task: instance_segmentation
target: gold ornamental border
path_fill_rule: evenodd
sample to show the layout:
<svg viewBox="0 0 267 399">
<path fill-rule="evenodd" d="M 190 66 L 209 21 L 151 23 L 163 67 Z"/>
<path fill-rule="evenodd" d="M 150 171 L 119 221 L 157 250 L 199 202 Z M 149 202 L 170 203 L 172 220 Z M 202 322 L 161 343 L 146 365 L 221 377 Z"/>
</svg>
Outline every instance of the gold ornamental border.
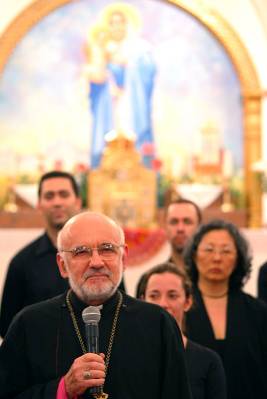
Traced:
<svg viewBox="0 0 267 399">
<path fill-rule="evenodd" d="M 261 184 L 259 178 L 252 170 L 252 165 L 261 158 L 261 109 L 262 93 L 257 74 L 251 59 L 247 50 L 237 34 L 231 27 L 224 18 L 202 0 L 161 0 L 178 7 L 190 14 L 204 25 L 215 37 L 222 45 L 227 53 L 233 64 L 240 80 L 243 107 L 244 149 L 244 176 L 245 180 L 244 184 L 248 216 L 248 227 L 260 227 L 262 223 L 261 196 Z M 0 37 L 0 75 L 3 70 L 13 50 L 19 41 L 31 28 L 52 11 L 68 3 L 72 2 L 72 0 L 36 0 L 22 11 L 10 24 Z"/>
<path fill-rule="evenodd" d="M 247 50 L 237 34 L 225 19 L 216 11 L 206 4 L 205 0 L 167 0 L 172 4 L 176 5 L 193 16 L 206 26 L 222 45 L 230 58 L 235 68 L 240 81 L 243 109 L 243 140 L 244 162 L 244 180 L 245 199 L 248 221 L 248 227 L 254 228 L 261 227 L 262 223 L 262 189 L 259 177 L 252 169 L 252 165 L 262 157 L 261 148 L 261 110 L 263 93 L 261 89 L 258 77 L 254 66 Z"/>
</svg>

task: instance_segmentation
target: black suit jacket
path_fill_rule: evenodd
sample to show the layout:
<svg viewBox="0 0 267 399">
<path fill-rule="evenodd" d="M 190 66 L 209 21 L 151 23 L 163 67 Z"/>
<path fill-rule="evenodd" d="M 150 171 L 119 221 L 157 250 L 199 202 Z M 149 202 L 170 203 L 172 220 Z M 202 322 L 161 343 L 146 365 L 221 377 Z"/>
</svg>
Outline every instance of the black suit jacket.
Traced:
<svg viewBox="0 0 267 399">
<path fill-rule="evenodd" d="M 26 306 L 52 297 L 63 293 L 68 287 L 68 281 L 62 278 L 59 271 L 56 260 L 56 255 L 57 251 L 46 232 L 22 249 L 14 256 L 9 265 L 3 290 L 0 318 L 0 335 L 4 337 L 11 322 L 16 313 Z"/>
</svg>

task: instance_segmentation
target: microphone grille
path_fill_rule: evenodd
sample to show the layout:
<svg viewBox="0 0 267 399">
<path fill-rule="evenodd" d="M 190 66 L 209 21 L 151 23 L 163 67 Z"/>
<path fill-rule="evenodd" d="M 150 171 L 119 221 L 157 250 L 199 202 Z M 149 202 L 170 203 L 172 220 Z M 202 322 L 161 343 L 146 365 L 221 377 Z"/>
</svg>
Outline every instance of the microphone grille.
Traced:
<svg viewBox="0 0 267 399">
<path fill-rule="evenodd" d="M 89 306 L 85 308 L 82 313 L 82 317 L 85 324 L 96 323 L 97 323 L 100 321 L 101 315 L 99 307 L 95 306 Z"/>
</svg>

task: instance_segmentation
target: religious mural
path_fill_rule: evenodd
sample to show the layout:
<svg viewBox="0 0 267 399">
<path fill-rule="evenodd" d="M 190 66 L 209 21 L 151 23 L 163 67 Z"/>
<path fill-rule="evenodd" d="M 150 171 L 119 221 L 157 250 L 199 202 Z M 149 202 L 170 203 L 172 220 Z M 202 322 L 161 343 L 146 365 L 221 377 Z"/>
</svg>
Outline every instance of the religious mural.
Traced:
<svg viewBox="0 0 267 399">
<path fill-rule="evenodd" d="M 242 206 L 243 152 L 242 110 L 239 80 L 232 64 L 223 47 L 216 39 L 197 19 L 167 1 L 155 1 L 131 0 L 118 3 L 106 0 L 76 0 L 57 8 L 39 21 L 19 41 L 0 76 L 0 126 L 1 136 L 0 161 L 1 179 L 12 176 L 17 183 L 34 181 L 40 172 L 56 167 L 76 172 L 99 168 L 105 143 L 105 135 L 113 129 L 123 131 L 126 136 L 133 139 L 145 166 L 155 170 L 162 184 L 167 186 L 169 182 L 179 186 L 181 195 L 202 201 L 201 206 L 207 206 L 218 196 L 225 185 L 231 190 L 236 207 Z"/>
</svg>

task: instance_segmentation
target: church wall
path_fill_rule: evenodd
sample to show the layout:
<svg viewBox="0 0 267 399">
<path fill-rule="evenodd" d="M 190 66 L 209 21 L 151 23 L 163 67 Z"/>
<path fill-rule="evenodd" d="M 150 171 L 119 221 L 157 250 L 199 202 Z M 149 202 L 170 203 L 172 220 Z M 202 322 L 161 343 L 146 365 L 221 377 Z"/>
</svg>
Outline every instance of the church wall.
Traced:
<svg viewBox="0 0 267 399">
<path fill-rule="evenodd" d="M 265 13 L 267 16 L 267 2 L 262 1 L 260 12 L 258 6 L 261 1 L 251 0 L 206 0 L 206 2 L 198 0 L 201 3 L 205 3 L 213 7 L 217 11 L 226 19 L 239 35 L 246 47 L 256 68 L 265 96 L 263 103 L 262 126 L 262 149 L 263 157 L 267 160 L 267 72 L 267 30 L 264 26 L 260 16 L 264 14 L 263 6 L 265 9 Z M 0 229 L 0 262 L 1 266 L 0 281 L 0 292 L 1 289 L 8 261 L 19 248 L 37 235 L 41 231 L 38 229 Z M 260 231 L 246 231 L 254 250 L 254 268 L 252 277 L 245 288 L 254 295 L 256 292 L 256 279 L 259 265 L 267 258 L 264 252 L 264 242 L 266 242 L 266 230 Z M 32 3 L 30 0 L 0 0 L 0 34 L 5 30 L 13 19 L 28 5 Z M 138 276 L 149 267 L 158 262 L 163 261 L 168 253 L 168 247 L 164 246 L 161 252 L 147 264 L 129 268 L 126 272 L 126 283 L 129 293 L 133 294 Z"/>
</svg>

